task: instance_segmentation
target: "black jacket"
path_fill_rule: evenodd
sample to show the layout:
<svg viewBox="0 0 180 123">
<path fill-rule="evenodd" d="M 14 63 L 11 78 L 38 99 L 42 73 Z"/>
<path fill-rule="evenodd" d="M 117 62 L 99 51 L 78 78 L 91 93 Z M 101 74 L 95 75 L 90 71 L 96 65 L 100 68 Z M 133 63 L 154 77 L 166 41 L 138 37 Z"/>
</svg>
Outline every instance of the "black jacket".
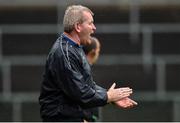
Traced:
<svg viewBox="0 0 180 123">
<path fill-rule="evenodd" d="M 91 108 L 102 106 L 107 104 L 107 93 L 105 89 L 99 86 L 94 82 L 91 74 L 91 70 L 90 66 L 82 49 L 82 47 L 77 44 L 67 37 L 66 35 L 62 34 L 57 40 L 54 44 L 48 56 L 46 61 L 45 72 L 43 78 L 39 100 L 40 106 L 40 111 L 43 121 L 82 121 L 82 119 L 89 119 L 92 117 Z"/>
</svg>

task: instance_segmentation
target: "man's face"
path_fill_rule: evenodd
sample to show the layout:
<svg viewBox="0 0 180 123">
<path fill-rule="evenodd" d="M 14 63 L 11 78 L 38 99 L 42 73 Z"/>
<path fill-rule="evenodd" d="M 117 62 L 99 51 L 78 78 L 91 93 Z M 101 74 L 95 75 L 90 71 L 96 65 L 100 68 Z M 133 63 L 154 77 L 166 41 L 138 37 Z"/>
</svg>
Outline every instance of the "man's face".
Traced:
<svg viewBox="0 0 180 123">
<path fill-rule="evenodd" d="M 81 44 L 85 44 L 88 43 L 88 39 L 89 39 L 91 34 L 94 33 L 95 29 L 96 30 L 95 24 L 94 26 L 94 21 L 92 16 L 91 13 L 85 11 L 84 13 L 83 11 L 83 16 L 85 21 L 81 24 L 80 25 L 81 28 L 79 33 L 80 41 Z"/>
</svg>

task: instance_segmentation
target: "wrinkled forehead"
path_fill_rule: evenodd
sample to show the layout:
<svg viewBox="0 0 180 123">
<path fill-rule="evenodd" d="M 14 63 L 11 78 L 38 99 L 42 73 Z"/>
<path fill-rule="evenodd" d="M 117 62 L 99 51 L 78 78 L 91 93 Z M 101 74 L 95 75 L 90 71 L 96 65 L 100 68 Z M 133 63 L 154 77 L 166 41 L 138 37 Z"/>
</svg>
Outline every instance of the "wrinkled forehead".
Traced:
<svg viewBox="0 0 180 123">
<path fill-rule="evenodd" d="M 87 21 L 94 22 L 93 16 L 90 12 L 86 11 L 83 11 L 82 13 L 84 21 Z"/>
</svg>

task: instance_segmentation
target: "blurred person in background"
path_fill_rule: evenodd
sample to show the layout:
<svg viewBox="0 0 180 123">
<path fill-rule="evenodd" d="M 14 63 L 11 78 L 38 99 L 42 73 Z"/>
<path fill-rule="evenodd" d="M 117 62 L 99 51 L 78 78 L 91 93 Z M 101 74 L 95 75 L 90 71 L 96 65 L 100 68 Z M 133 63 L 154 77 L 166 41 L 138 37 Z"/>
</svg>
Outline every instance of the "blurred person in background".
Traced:
<svg viewBox="0 0 180 123">
<path fill-rule="evenodd" d="M 85 52 L 88 61 L 90 65 L 91 66 L 96 63 L 99 57 L 100 52 L 101 48 L 100 41 L 95 37 L 91 36 L 89 40 L 89 42 L 84 45 L 83 46 L 84 54 Z M 99 117 L 99 109 L 97 108 L 92 108 L 92 117 L 91 121 L 96 122 L 94 121 L 98 121 Z M 118 106 L 121 107 L 121 103 L 120 106 L 118 101 L 115 102 L 111 104 L 114 104 Z"/>
<path fill-rule="evenodd" d="M 99 40 L 96 38 L 91 36 L 89 40 L 89 43 L 85 43 L 87 44 L 83 45 L 83 49 L 86 55 L 88 61 L 90 65 L 91 65 L 95 64 L 99 57 L 100 50 L 101 46 Z"/>
<path fill-rule="evenodd" d="M 96 63 L 97 59 L 98 61 L 100 50 L 100 46 L 101 48 L 99 40 L 96 38 L 91 36 L 89 40 L 89 42 L 84 45 L 83 46 L 84 54 L 85 52 L 88 61 L 90 65 L 91 66 Z M 89 120 L 93 122 L 98 121 L 99 117 L 99 109 L 97 108 L 92 108 L 92 118 L 93 119 Z"/>
<path fill-rule="evenodd" d="M 87 39 L 89 39 L 91 34 L 96 30 L 94 23 L 93 16 L 93 12 L 88 8 L 84 6 L 78 5 L 72 5 L 67 8 L 65 12 L 63 23 L 64 28 L 64 32 L 60 35 L 52 47 L 50 51 L 46 60 L 45 71 L 43 77 L 39 99 L 41 116 L 43 121 L 49 121 L 47 122 L 56 121 L 56 122 L 63 121 L 71 121 L 82 122 L 89 121 L 92 117 L 91 109 L 96 107 L 103 106 L 109 103 L 115 102 L 119 101 L 119 106 L 123 108 L 128 108 L 138 104 L 128 97 L 132 94 L 132 89 L 128 87 L 120 88 L 115 88 L 115 83 L 107 90 L 97 85 L 94 81 L 91 74 L 91 69 L 89 64 L 87 60 L 81 45 L 88 43 Z"/>
</svg>

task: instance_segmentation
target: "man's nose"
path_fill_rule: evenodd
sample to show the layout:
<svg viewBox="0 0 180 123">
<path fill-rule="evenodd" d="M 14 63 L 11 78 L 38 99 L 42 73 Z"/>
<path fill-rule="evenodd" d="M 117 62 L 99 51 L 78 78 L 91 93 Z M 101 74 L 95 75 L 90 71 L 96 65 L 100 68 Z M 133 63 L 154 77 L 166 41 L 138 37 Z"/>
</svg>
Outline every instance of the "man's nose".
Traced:
<svg viewBox="0 0 180 123">
<path fill-rule="evenodd" d="M 93 29 L 95 32 L 96 28 L 96 27 L 93 23 Z"/>
</svg>

